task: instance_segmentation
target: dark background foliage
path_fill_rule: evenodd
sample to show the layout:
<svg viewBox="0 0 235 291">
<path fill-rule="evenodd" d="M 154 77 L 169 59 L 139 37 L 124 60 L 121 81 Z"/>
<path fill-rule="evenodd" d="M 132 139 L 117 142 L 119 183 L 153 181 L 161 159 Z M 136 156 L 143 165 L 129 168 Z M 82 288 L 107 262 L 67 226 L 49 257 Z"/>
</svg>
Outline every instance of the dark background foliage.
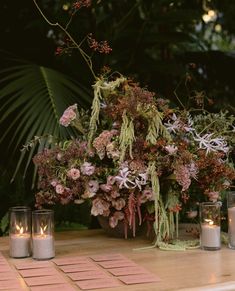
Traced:
<svg viewBox="0 0 235 291">
<path fill-rule="evenodd" d="M 216 0 L 207 1 L 197 0 L 123 0 L 119 1 L 113 0 L 93 0 L 91 7 L 80 9 L 74 16 L 68 30 L 75 39 L 79 42 L 91 31 L 97 40 L 107 40 L 112 48 L 112 53 L 108 55 L 100 55 L 91 52 L 84 42 L 84 49 L 92 56 L 94 71 L 98 74 L 104 65 L 110 66 L 112 70 L 131 77 L 142 85 L 157 93 L 157 96 L 169 98 L 175 106 L 180 106 L 176 98 L 176 94 L 185 105 L 191 96 L 201 93 L 214 101 L 206 104 L 208 110 L 213 111 L 221 109 L 228 110 L 234 114 L 235 102 L 235 83 L 233 70 L 235 65 L 235 2 L 227 0 L 222 1 Z M 2 0 L 0 4 L 0 32 L 1 36 L 0 49 L 0 58 L 1 70 L 14 66 L 17 60 L 26 61 L 30 63 L 54 69 L 74 79 L 86 90 L 86 106 L 92 101 L 91 89 L 94 79 L 83 59 L 78 52 L 60 56 L 55 55 L 56 48 L 64 36 L 60 30 L 48 25 L 38 12 L 32 0 L 25 1 L 11 0 L 13 1 Z M 31 181 L 33 169 L 31 164 L 27 171 L 27 177 L 23 179 L 23 169 L 19 168 L 14 182 L 10 184 L 11 178 L 19 159 L 21 144 L 13 155 L 9 142 L 16 129 L 14 127 L 0 143 L 1 154 L 0 205 L 0 218 L 11 205 L 26 203 L 33 205 L 33 191 L 31 187 Z M 74 1 L 68 0 L 38 0 L 37 2 L 50 21 L 59 23 L 64 26 L 68 22 Z M 2 135 L 6 130 L 12 121 L 22 108 L 18 107 L 5 119 L 0 123 Z M 217 15 L 209 21 L 203 21 L 202 17 L 210 12 L 214 11 Z M 72 213 L 63 219 L 84 223 L 81 218 L 75 218 Z M 3 112 L 3 106 L 9 96 L 0 99 L 1 116 Z M 0 91 L 4 88 L 7 82 L 0 81 Z M 7 73 L 2 73 L 1 78 L 6 77 Z M 72 96 L 79 101 L 80 97 Z"/>
</svg>

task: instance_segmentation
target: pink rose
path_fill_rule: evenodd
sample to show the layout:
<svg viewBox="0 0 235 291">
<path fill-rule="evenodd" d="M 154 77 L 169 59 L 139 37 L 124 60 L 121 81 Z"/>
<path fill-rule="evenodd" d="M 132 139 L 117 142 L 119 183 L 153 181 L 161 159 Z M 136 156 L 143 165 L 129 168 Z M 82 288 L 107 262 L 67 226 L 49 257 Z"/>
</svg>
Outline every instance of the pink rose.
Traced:
<svg viewBox="0 0 235 291">
<path fill-rule="evenodd" d="M 112 186 L 107 184 L 101 184 L 100 187 L 101 190 L 105 192 L 110 192 L 112 190 Z"/>
<path fill-rule="evenodd" d="M 55 188 L 56 193 L 61 194 L 63 194 L 65 189 L 64 188 L 61 184 L 57 184 Z"/>
<path fill-rule="evenodd" d="M 56 187 L 57 183 L 58 185 L 58 180 L 54 180 L 56 179 L 52 180 L 50 184 L 54 187 Z"/>
<path fill-rule="evenodd" d="M 121 210 L 125 205 L 126 204 L 124 199 L 122 198 L 115 200 L 112 201 L 112 206 L 117 210 Z"/>
<path fill-rule="evenodd" d="M 77 180 L 80 176 L 80 171 L 79 170 L 75 168 L 71 168 L 67 173 L 67 176 L 72 179 L 75 180 Z"/>
<path fill-rule="evenodd" d="M 110 206 L 109 203 L 102 199 L 98 198 L 97 198 L 92 201 L 92 203 L 91 214 L 95 216 L 100 215 L 104 215 L 108 211 Z"/>
<path fill-rule="evenodd" d="M 59 121 L 61 125 L 66 126 L 64 127 L 68 127 L 73 120 L 76 119 L 77 104 L 75 104 L 71 106 L 66 109 L 63 114 Z"/>
</svg>

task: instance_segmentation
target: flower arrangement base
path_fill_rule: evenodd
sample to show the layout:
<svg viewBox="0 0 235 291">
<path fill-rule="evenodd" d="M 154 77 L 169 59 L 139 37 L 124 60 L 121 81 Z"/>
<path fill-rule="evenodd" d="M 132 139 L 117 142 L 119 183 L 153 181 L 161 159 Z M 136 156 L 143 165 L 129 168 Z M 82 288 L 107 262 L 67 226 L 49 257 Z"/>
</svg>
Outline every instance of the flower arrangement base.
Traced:
<svg viewBox="0 0 235 291">
<path fill-rule="evenodd" d="M 125 230 L 124 223 L 123 221 L 119 221 L 117 226 L 114 228 L 112 228 L 109 224 L 109 219 L 108 217 L 100 216 L 101 215 L 97 216 L 98 221 L 101 227 L 105 232 L 108 235 L 112 237 L 121 238 L 125 238 Z M 136 227 L 135 236 L 137 236 L 141 235 L 144 231 L 144 224 L 140 225 L 137 223 L 136 222 Z M 133 238 L 133 230 L 128 227 L 127 232 L 127 238 Z"/>
</svg>

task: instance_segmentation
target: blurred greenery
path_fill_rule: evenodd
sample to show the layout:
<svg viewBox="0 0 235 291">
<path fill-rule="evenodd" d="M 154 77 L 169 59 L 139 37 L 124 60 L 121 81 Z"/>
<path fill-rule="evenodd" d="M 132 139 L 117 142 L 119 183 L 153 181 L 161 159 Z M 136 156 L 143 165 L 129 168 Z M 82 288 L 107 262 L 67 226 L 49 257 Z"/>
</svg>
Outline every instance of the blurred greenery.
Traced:
<svg viewBox="0 0 235 291">
<path fill-rule="evenodd" d="M 68 30 L 78 43 L 91 31 L 97 40 L 107 40 L 112 48 L 112 53 L 108 55 L 93 54 L 84 42 L 84 48 L 92 58 L 94 70 L 98 75 L 104 65 L 110 66 L 112 70 L 130 76 L 143 85 L 156 92 L 158 96 L 168 97 L 175 106 L 180 106 L 174 93 L 177 87 L 177 95 L 184 103 L 196 92 L 203 92 L 215 102 L 206 109 L 214 111 L 222 108 L 234 113 L 235 105 L 235 86 L 233 69 L 235 64 L 235 5 L 232 1 L 206 0 L 121 0 L 92 0 L 92 7 L 80 9 L 73 17 Z M 35 170 L 31 162 L 32 154 L 51 144 L 47 138 L 38 146 L 27 152 L 20 152 L 21 147 L 36 136 L 52 134 L 60 138 L 66 138 L 74 133 L 59 127 L 58 118 L 69 104 L 76 102 L 87 109 L 92 101 L 91 86 L 95 80 L 78 51 L 62 56 L 54 55 L 57 48 L 65 38 L 62 31 L 46 23 L 32 1 L 2 0 L 0 4 L 0 30 L 1 36 L 0 53 L 0 121 L 1 137 L 0 150 L 1 154 L 0 165 L 1 170 L 0 185 L 0 218 L 4 215 L 9 207 L 21 203 L 34 205 L 34 191 L 31 186 Z M 37 0 L 38 4 L 50 21 L 66 26 L 71 16 L 72 0 Z M 87 204 L 84 212 L 79 212 L 77 204 L 67 211 L 56 209 L 60 216 L 55 218 L 63 223 L 72 222 L 89 225 L 90 221 Z M 11 178 L 15 172 L 14 182 L 10 184 Z M 77 217 L 84 217 L 85 221 L 81 221 Z"/>
</svg>

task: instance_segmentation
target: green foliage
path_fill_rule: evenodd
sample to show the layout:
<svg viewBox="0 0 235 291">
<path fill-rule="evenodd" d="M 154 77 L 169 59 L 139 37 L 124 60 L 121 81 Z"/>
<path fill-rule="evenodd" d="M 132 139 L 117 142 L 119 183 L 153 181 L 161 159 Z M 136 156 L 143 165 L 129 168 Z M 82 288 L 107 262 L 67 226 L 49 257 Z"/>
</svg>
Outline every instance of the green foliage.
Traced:
<svg viewBox="0 0 235 291">
<path fill-rule="evenodd" d="M 7 234 L 8 226 L 9 228 L 9 222 L 8 211 L 2 218 L 0 221 L 0 227 L 2 234 Z"/>
<path fill-rule="evenodd" d="M 8 69 L 0 71 L 1 79 L 3 87 L 0 93 L 0 100 L 2 105 L 0 109 L 1 115 L 0 123 L 5 127 L 4 133 L 1 138 L 0 142 L 9 141 L 8 145 L 13 155 L 17 152 L 22 145 L 28 143 L 37 136 L 49 135 L 59 139 L 64 139 L 73 133 L 60 127 L 58 121 L 65 108 L 72 103 L 77 102 L 80 106 L 85 107 L 89 104 L 90 98 L 89 91 L 76 81 L 69 77 L 57 71 L 45 67 L 32 64 L 18 64 Z M 32 158 L 35 153 L 40 151 L 45 147 L 50 146 L 51 140 L 47 138 L 40 140 L 40 144 L 32 145 L 28 152 L 24 151 L 21 152 L 15 171 L 15 175 L 24 161 L 24 175 L 28 169 Z"/>
</svg>

